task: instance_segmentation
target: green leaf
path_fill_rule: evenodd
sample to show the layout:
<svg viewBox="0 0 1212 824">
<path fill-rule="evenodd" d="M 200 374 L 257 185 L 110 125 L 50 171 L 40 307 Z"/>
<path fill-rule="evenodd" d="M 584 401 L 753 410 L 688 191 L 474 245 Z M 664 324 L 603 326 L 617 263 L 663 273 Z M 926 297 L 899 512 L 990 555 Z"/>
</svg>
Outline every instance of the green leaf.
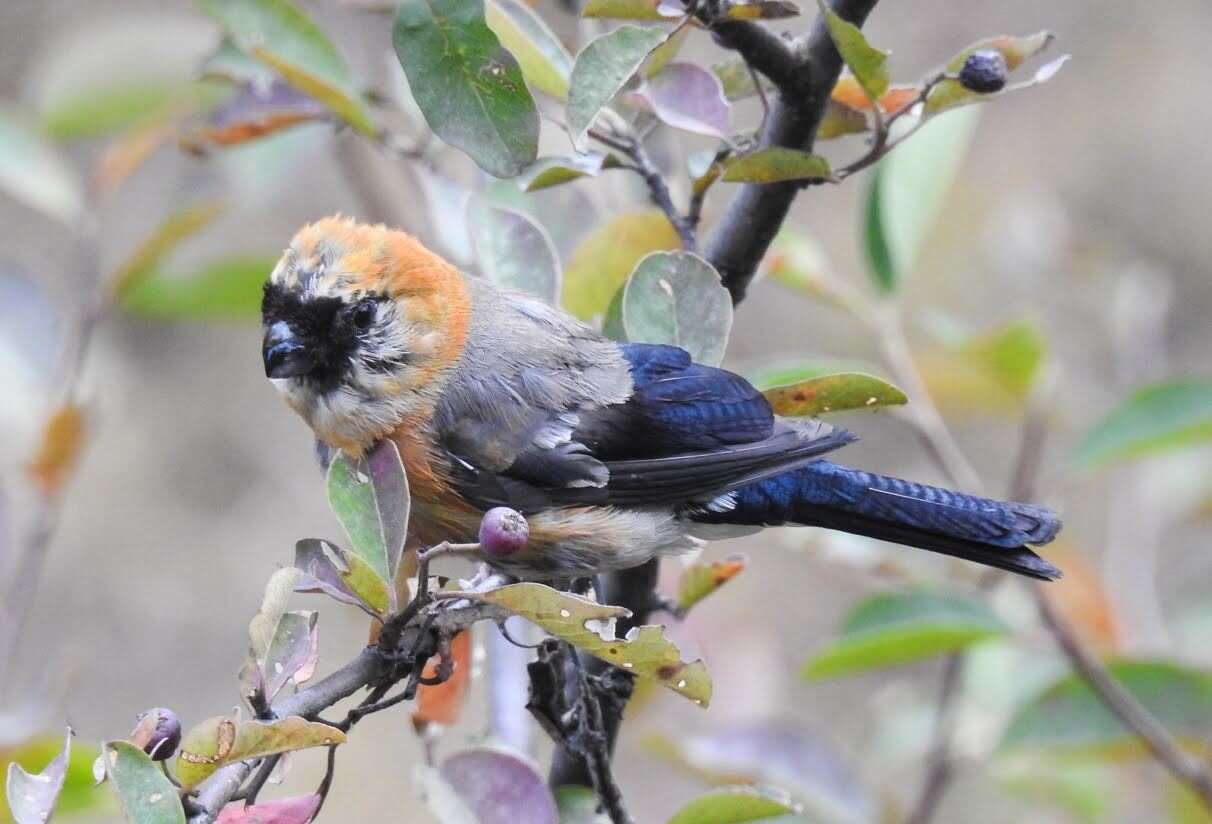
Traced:
<svg viewBox="0 0 1212 824">
<path fill-rule="evenodd" d="M 678 235 L 663 213 L 654 209 L 620 214 L 596 226 L 579 244 L 571 256 L 564 272 L 562 302 L 563 308 L 583 320 L 589 321 L 605 313 L 611 301 L 640 261 L 652 251 L 677 249 L 680 245 Z"/>
<path fill-rule="evenodd" d="M 895 386 L 872 375 L 861 373 L 840 373 L 811 378 L 794 384 L 767 389 L 763 392 L 776 414 L 788 417 L 809 417 L 825 413 L 859 409 L 868 409 L 908 403 L 908 399 L 904 392 Z"/>
<path fill-rule="evenodd" d="M 983 602 L 957 595 L 919 591 L 880 594 L 867 599 L 853 609 L 844 621 L 839 638 L 805 665 L 801 672 L 806 677 L 816 679 L 846 675 L 903 664 L 954 651 L 1006 632 L 1006 627 Z"/>
<path fill-rule="evenodd" d="M 557 305 L 561 291 L 560 268 L 556 251 L 550 238 L 541 226 L 519 211 L 494 205 L 474 197 L 469 204 L 468 223 L 480 266 L 481 274 L 490 281 L 499 286 L 528 293 L 551 305 Z"/>
<path fill-rule="evenodd" d="M 502 44 L 516 59 L 527 82 L 536 89 L 561 101 L 566 100 L 574 61 L 564 45 L 541 18 L 525 3 L 518 0 L 489 0 L 485 6 L 487 24 L 500 40 Z"/>
<path fill-rule="evenodd" d="M 676 600 L 678 610 L 683 614 L 700 601 L 720 588 L 743 571 L 747 563 L 743 556 L 734 555 L 727 558 L 709 563 L 697 562 L 686 567 L 679 578 Z"/>
<path fill-rule="evenodd" d="M 559 824 L 610 824 L 609 816 L 598 811 L 598 798 L 591 788 L 579 785 L 564 785 L 554 789 L 554 794 L 559 815 Z"/>
<path fill-rule="evenodd" d="M 228 716 L 217 716 L 200 723 L 183 735 L 177 760 L 177 776 L 183 787 L 192 788 L 226 764 L 248 759 L 303 749 L 344 743 L 346 735 L 337 728 L 318 722 L 310 722 L 298 716 L 291 716 L 270 722 L 254 721 L 240 721 Z"/>
<path fill-rule="evenodd" d="M 250 320 L 259 318 L 263 285 L 276 260 L 266 257 L 233 257 L 213 261 L 190 273 L 179 276 L 153 271 L 128 290 L 121 300 L 123 309 L 133 314 L 157 320 Z"/>
<path fill-rule="evenodd" d="M 581 16 L 587 18 L 598 18 L 652 21 L 666 21 L 670 19 L 660 13 L 657 9 L 658 4 L 657 0 L 586 0 L 581 12 Z"/>
<path fill-rule="evenodd" d="M 1046 345 L 1037 328 L 1029 322 L 1019 321 L 967 341 L 957 350 L 962 357 L 980 368 L 992 377 L 999 385 L 1016 398 L 1023 399 L 1029 394 L 1046 353 Z"/>
<path fill-rule="evenodd" d="M 817 0 L 830 35 L 840 55 L 870 100 L 877 101 L 889 86 L 889 76 L 886 64 L 887 53 L 871 46 L 859 28 L 843 19 L 822 0 Z"/>
<path fill-rule="evenodd" d="M 616 168 L 619 164 L 615 156 L 590 153 L 566 157 L 552 157 L 539 159 L 526 170 L 517 180 L 523 192 L 531 192 L 573 181 L 583 177 L 596 177 L 604 168 Z"/>
<path fill-rule="evenodd" d="M 731 326 L 733 313 L 731 298 L 718 273 L 707 261 L 691 252 L 652 252 L 639 262 L 624 288 L 621 309 L 623 326 L 629 341 L 672 344 L 686 349 L 695 361 L 709 365 L 718 365 L 722 360 Z"/>
<path fill-rule="evenodd" d="M 879 162 L 874 169 L 865 207 L 864 245 L 873 282 L 880 293 L 890 294 L 909 272 L 937 217 L 945 194 L 952 184 L 975 129 L 977 110 L 972 109 L 930 122 Z"/>
<path fill-rule="evenodd" d="M 823 157 L 799 150 L 782 147 L 771 147 L 732 158 L 725 163 L 722 179 L 727 182 L 773 183 L 791 180 L 826 179 L 831 175 L 829 162 Z"/>
<path fill-rule="evenodd" d="M 1212 381 L 1200 377 L 1154 383 L 1135 392 L 1109 413 L 1086 434 L 1075 453 L 1075 462 L 1086 467 L 1094 467 L 1113 461 L 1150 455 L 1212 440 Z"/>
<path fill-rule="evenodd" d="M 577 54 L 572 74 L 566 113 L 566 122 L 574 144 L 578 148 L 582 148 L 586 134 L 600 110 L 609 103 L 639 69 L 647 56 L 666 39 L 666 33 L 658 29 L 625 25 L 596 38 Z"/>
<path fill-rule="evenodd" d="M 319 28 L 289 0 L 197 0 L 200 6 L 217 20 L 234 43 L 243 51 L 271 68 L 289 84 L 321 102 L 358 131 L 366 135 L 374 135 L 376 131 L 362 102 L 360 93 L 339 53 Z"/>
<path fill-rule="evenodd" d="M 40 772 L 31 774 L 14 761 L 9 763 L 6 776 L 5 797 L 16 824 L 43 824 L 48 821 L 55 810 L 58 797 L 63 787 L 70 758 L 72 733 L 69 727 L 65 736 L 62 749 Z"/>
<path fill-rule="evenodd" d="M 465 152 L 485 171 L 497 177 L 514 177 L 538 156 L 539 114 L 523 79 L 522 68 L 485 22 L 484 0 L 402 0 L 393 27 L 393 45 L 413 95 L 429 126 L 439 138 Z"/>
<path fill-rule="evenodd" d="M 194 84 L 188 84 L 151 81 L 87 90 L 59 101 L 41 113 L 41 124 L 44 133 L 55 140 L 65 140 L 101 137 L 114 134 L 147 119 L 172 104 L 179 104 L 183 97 L 197 103 L 214 96 L 214 92 Z"/>
<path fill-rule="evenodd" d="M 864 372 L 870 367 L 864 362 L 827 359 L 807 361 L 788 359 L 766 365 L 747 369 L 742 372 L 751 383 L 761 390 L 765 390 L 802 382 L 815 378 L 845 372 Z"/>
<path fill-rule="evenodd" d="M 83 189 L 77 175 L 52 146 L 44 142 L 19 114 L 5 108 L 0 108 L 0 189 L 24 204 L 66 224 L 72 224 L 78 219 L 84 203 Z"/>
<path fill-rule="evenodd" d="M 126 821 L 130 824 L 185 824 L 186 818 L 177 790 L 154 762 L 141 749 L 126 741 L 113 741 L 105 743 L 104 752 L 106 774 L 118 797 Z"/>
<path fill-rule="evenodd" d="M 56 816 L 87 811 L 97 812 L 109 805 L 109 793 L 96 785 L 91 763 L 100 755 L 95 745 L 77 740 L 72 747 L 72 757 L 68 759 L 64 779 L 55 804 Z M 27 773 L 45 772 L 49 764 L 62 752 L 63 739 L 57 736 L 39 735 L 30 739 L 0 748 L 0 773 L 6 774 L 15 767 Z M 0 824 L 15 824 L 10 814 L 10 804 L 0 802 Z M 8 793 L 0 793 L 7 801 Z"/>
<path fill-rule="evenodd" d="M 1122 725 L 1080 676 L 1068 675 L 1058 680 L 1021 708 L 1010 722 L 1001 744 L 1002 753 L 1025 751 L 1036 757 L 1042 754 L 1101 757 L 1148 755 L 1137 736 Z M 1122 660 L 1108 664 L 1108 672 L 1183 744 L 1200 753 L 1212 731 L 1212 674 L 1166 661 Z"/>
<path fill-rule="evenodd" d="M 562 639 L 611 664 L 657 682 L 703 706 L 707 705 L 711 696 L 711 680 L 702 661 L 684 662 L 676 646 L 663 635 L 661 626 L 649 625 L 633 628 L 624 639 L 615 638 L 614 623 L 617 618 L 630 616 L 630 612 L 622 608 L 604 605 L 576 596 L 560 592 L 542 584 L 528 582 L 510 585 L 477 595 L 477 600 L 496 605 L 537 625 L 552 635 Z"/>
<path fill-rule="evenodd" d="M 771 789 L 748 786 L 739 786 L 719 789 L 697 799 L 684 806 L 669 820 L 668 824 L 742 824 L 748 822 L 768 820 L 797 813 L 799 809 L 786 794 Z"/>
<path fill-rule="evenodd" d="M 221 204 L 214 202 L 205 202 L 191 206 L 169 215 L 134 250 L 117 268 L 109 279 L 111 292 L 119 302 L 150 277 L 154 269 L 181 243 L 213 223 L 223 211 Z"/>
<path fill-rule="evenodd" d="M 327 492 L 329 503 L 350 538 L 352 554 L 361 559 L 385 585 L 393 581 L 404 544 L 408 521 L 410 501 L 407 481 L 397 447 L 391 440 L 383 440 L 376 445 L 363 461 L 353 461 L 343 452 L 339 453 L 330 464 L 327 476 Z"/>
</svg>

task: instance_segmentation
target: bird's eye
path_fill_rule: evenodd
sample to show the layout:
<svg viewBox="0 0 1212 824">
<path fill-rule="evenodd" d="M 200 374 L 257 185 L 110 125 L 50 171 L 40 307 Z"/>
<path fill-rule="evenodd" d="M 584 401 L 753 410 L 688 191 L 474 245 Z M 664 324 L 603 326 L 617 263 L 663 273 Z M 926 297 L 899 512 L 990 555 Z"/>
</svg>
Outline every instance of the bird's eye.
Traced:
<svg viewBox="0 0 1212 824">
<path fill-rule="evenodd" d="M 356 327 L 361 330 L 367 330 L 372 324 L 376 315 L 376 307 L 374 299 L 367 299 L 362 301 L 355 307 L 353 317 L 353 322 Z"/>
</svg>

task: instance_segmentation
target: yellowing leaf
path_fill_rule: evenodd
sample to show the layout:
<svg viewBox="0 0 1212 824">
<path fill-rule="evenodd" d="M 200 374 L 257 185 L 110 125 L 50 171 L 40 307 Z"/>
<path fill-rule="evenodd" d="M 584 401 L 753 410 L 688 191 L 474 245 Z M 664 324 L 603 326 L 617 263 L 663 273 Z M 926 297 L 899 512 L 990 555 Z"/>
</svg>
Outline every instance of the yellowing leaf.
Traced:
<svg viewBox="0 0 1212 824">
<path fill-rule="evenodd" d="M 792 385 L 770 388 L 763 393 L 777 414 L 789 417 L 808 417 L 830 412 L 898 405 L 908 403 L 908 397 L 897 387 L 874 376 L 862 373 L 838 373 L 809 379 Z"/>
<path fill-rule="evenodd" d="M 182 740 L 177 760 L 177 776 L 183 786 L 192 788 L 226 764 L 238 761 L 307 748 L 340 744 L 345 741 L 345 735 L 340 730 L 320 722 L 310 722 L 296 715 L 270 722 L 254 721 L 240 721 L 228 716 L 218 716 L 200 723 L 187 732 Z"/>
<path fill-rule="evenodd" d="M 715 790 L 685 805 L 669 820 L 667 824 L 741 824 L 752 821 L 782 819 L 801 810 L 786 793 L 772 789 L 747 786 L 738 786 Z"/>
<path fill-rule="evenodd" d="M 996 50 L 1005 57 L 1008 70 L 1013 73 L 1023 62 L 1040 53 L 1050 45 L 1055 37 L 1049 32 L 1043 31 L 1032 35 L 1020 37 L 998 36 L 973 43 L 949 60 L 943 70 L 949 74 L 957 74 L 969 55 L 974 51 L 988 49 Z M 937 84 L 926 99 L 923 115 L 928 117 L 954 107 L 990 98 L 992 95 L 978 93 L 967 89 L 957 80 L 948 78 Z M 1050 79 L 1051 73 L 1040 72 L 1034 80 L 1006 88 L 1010 90 Z"/>
<path fill-rule="evenodd" d="M 44 495 L 53 495 L 60 490 L 74 468 L 84 441 L 84 423 L 82 411 L 79 406 L 69 403 L 55 410 L 45 423 L 41 440 L 36 453 L 27 466 L 28 475 Z"/>
<path fill-rule="evenodd" d="M 680 241 L 676 232 L 663 213 L 654 209 L 618 215 L 595 228 L 575 249 L 565 269 L 563 281 L 562 304 L 565 309 L 583 320 L 590 320 L 604 314 L 611 300 L 642 258 L 652 252 L 680 248 Z"/>
<path fill-rule="evenodd" d="M 534 623 L 550 633 L 613 665 L 645 678 L 650 678 L 703 706 L 710 702 L 711 680 L 702 661 L 683 662 L 676 646 L 663 636 L 661 626 L 649 625 L 633 628 L 624 639 L 615 638 L 614 621 L 631 614 L 623 608 L 603 605 L 535 583 L 518 583 L 477 595 L 482 601 L 499 606 Z"/>
<path fill-rule="evenodd" d="M 799 150 L 782 147 L 771 147 L 732 158 L 724 164 L 723 181 L 730 182 L 773 183 L 791 180 L 826 179 L 831 173 L 828 161 L 823 157 Z"/>
<path fill-rule="evenodd" d="M 487 24 L 500 40 L 502 45 L 516 58 L 526 81 L 538 90 L 559 100 L 566 100 L 574 60 L 562 43 L 537 13 L 521 0 L 489 0 L 485 7 L 485 17 Z"/>
<path fill-rule="evenodd" d="M 375 131 L 348 68 L 332 44 L 318 27 L 289 0 L 199 0 L 200 5 L 217 20 L 239 48 L 271 69 L 291 85 L 322 103 L 364 135 L 373 135 Z"/>
<path fill-rule="evenodd" d="M 587 18 L 601 18 L 660 21 L 668 19 L 657 11 L 658 0 L 588 0 L 582 7 L 581 16 Z"/>
<path fill-rule="evenodd" d="M 722 560 L 705 563 L 694 563 L 684 570 L 679 580 L 676 601 L 679 610 L 684 613 L 700 601 L 717 590 L 744 570 L 747 562 L 743 556 L 735 555 Z"/>
<path fill-rule="evenodd" d="M 121 300 L 148 277 L 162 260 L 183 241 L 212 223 L 222 213 L 222 206 L 214 202 L 207 202 L 190 207 L 169 216 L 134 251 L 118 268 L 110 278 L 110 290 L 115 299 Z"/>
</svg>

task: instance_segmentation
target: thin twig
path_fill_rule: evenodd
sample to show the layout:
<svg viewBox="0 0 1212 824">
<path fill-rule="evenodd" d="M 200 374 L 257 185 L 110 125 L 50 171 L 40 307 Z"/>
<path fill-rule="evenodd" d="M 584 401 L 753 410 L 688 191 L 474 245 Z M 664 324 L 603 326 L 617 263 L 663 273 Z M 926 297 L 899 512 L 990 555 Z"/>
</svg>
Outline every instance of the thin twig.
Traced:
<svg viewBox="0 0 1212 824">
<path fill-rule="evenodd" d="M 588 136 L 621 153 L 632 162 L 628 167 L 642 177 L 648 189 L 650 199 L 665 215 L 677 233 L 685 250 L 692 251 L 697 248 L 697 243 L 695 227 L 687 218 L 681 214 L 673 201 L 668 184 L 659 169 L 648 154 L 641 140 L 632 136 L 613 133 L 594 128 L 589 130 Z"/>
<path fill-rule="evenodd" d="M 932 818 L 954 772 L 954 765 L 951 753 L 951 745 L 954 735 L 959 688 L 965 657 L 961 652 L 947 656 L 940 685 L 938 706 L 927 772 L 922 789 L 912 811 L 905 820 L 905 824 L 927 824 Z"/>
</svg>

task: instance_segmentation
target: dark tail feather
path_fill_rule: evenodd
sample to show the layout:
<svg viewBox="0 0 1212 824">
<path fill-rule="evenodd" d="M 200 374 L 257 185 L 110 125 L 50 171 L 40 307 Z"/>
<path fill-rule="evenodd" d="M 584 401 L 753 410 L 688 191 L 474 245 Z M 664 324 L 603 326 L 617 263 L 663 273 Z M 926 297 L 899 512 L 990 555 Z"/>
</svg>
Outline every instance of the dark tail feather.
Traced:
<svg viewBox="0 0 1212 824">
<path fill-rule="evenodd" d="M 715 500 L 691 516 L 696 521 L 706 523 L 768 526 L 786 524 L 819 526 L 934 551 L 1044 580 L 1060 578 L 1061 571 L 1024 546 L 1052 541 L 1062 524 L 1050 510 L 1028 504 L 1006 503 L 857 470 L 818 460 L 798 469 L 743 487 Z"/>
</svg>

